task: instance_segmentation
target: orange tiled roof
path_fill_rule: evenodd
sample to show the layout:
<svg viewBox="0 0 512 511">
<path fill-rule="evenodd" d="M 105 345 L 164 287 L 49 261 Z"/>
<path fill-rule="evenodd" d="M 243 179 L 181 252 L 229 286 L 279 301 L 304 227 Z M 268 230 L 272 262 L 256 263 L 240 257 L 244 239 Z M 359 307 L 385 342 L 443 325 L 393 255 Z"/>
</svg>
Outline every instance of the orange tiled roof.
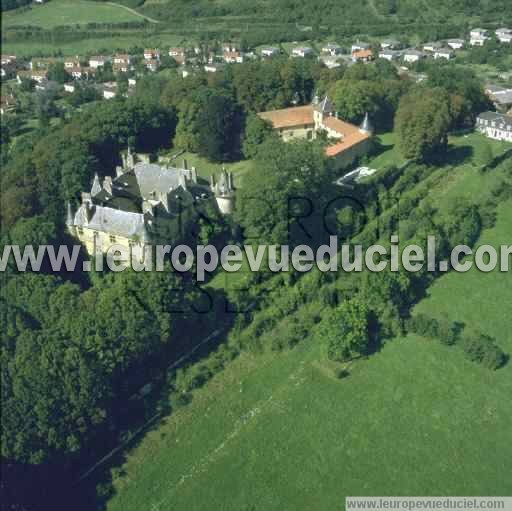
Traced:
<svg viewBox="0 0 512 511">
<path fill-rule="evenodd" d="M 370 58 L 374 55 L 373 54 L 372 50 L 368 49 L 369 50 L 361 50 L 355 51 L 352 53 L 353 57 L 358 58 L 364 59 L 365 58 Z"/>
<path fill-rule="evenodd" d="M 271 122 L 274 129 L 284 128 L 302 125 L 309 125 L 314 124 L 313 112 L 313 108 L 310 104 L 305 106 L 293 107 L 284 109 L 264 112 L 259 113 L 260 118 Z"/>
<path fill-rule="evenodd" d="M 341 135 L 346 136 L 359 131 L 357 127 L 351 124 L 341 120 L 335 117 L 324 117 L 323 124 L 332 130 L 335 131 Z"/>
<path fill-rule="evenodd" d="M 370 137 L 367 133 L 362 133 L 357 129 L 353 132 L 344 137 L 342 140 L 331 146 L 326 147 L 325 151 L 326 157 L 335 156 L 343 152 L 353 146 L 358 144 L 363 141 Z"/>
</svg>

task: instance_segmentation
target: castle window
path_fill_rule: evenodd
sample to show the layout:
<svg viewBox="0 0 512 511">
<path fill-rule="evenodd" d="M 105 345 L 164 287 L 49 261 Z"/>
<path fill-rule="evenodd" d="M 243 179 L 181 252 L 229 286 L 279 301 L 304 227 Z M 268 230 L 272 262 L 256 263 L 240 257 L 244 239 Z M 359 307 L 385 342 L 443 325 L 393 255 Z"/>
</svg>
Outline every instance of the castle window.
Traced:
<svg viewBox="0 0 512 511">
<path fill-rule="evenodd" d="M 114 235 L 110 235 L 109 237 L 110 243 L 111 243 L 115 244 L 116 242 L 116 237 Z"/>
<path fill-rule="evenodd" d="M 83 235 L 83 229 L 82 227 L 78 227 L 77 230 L 77 231 L 79 235 Z"/>
</svg>

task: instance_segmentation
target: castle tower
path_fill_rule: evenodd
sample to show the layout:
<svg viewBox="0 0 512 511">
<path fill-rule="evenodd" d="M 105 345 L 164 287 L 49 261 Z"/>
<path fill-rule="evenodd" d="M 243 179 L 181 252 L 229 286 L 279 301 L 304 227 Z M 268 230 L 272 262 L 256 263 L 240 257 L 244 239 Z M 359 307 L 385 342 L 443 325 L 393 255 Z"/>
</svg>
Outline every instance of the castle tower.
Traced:
<svg viewBox="0 0 512 511">
<path fill-rule="evenodd" d="M 313 114 L 315 125 L 315 130 L 323 129 L 323 121 L 324 117 L 332 114 L 333 109 L 332 104 L 326 95 L 322 101 L 318 101 L 318 97 L 316 95 L 313 104 Z"/>
<path fill-rule="evenodd" d="M 91 190 L 91 196 L 93 197 L 99 193 L 102 189 L 99 179 L 98 175 L 99 174 L 95 173 L 93 184 Z"/>
<path fill-rule="evenodd" d="M 364 119 L 360 126 L 359 131 L 362 133 L 368 134 L 370 136 L 374 135 L 373 134 L 373 127 L 369 120 L 369 116 L 367 111 L 364 118 Z"/>
<path fill-rule="evenodd" d="M 68 200 L 67 205 L 66 225 L 68 232 L 75 237 L 76 231 L 74 224 L 74 215 L 72 209 L 71 202 L 69 201 Z"/>
<path fill-rule="evenodd" d="M 221 213 L 226 215 L 228 214 L 232 214 L 234 207 L 234 198 L 235 196 L 233 184 L 232 174 L 224 168 L 223 169 L 217 182 L 212 174 L 210 181 L 211 189 L 215 196 L 217 204 Z"/>
</svg>

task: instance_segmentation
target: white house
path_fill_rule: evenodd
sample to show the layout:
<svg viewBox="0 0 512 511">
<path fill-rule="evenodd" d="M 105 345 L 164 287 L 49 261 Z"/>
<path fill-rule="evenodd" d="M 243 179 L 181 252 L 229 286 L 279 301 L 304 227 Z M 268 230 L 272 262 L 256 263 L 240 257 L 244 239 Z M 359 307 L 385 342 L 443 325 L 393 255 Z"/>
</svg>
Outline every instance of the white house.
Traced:
<svg viewBox="0 0 512 511">
<path fill-rule="evenodd" d="M 512 142 L 512 117 L 510 116 L 494 112 L 483 112 L 477 117 L 476 124 L 477 130 L 484 134 L 489 138 L 496 140 L 500 140 Z"/>
<path fill-rule="evenodd" d="M 73 93 L 75 90 L 75 84 L 71 83 L 65 83 L 64 86 L 64 91 L 69 93 Z"/>
<path fill-rule="evenodd" d="M 10 64 L 16 61 L 16 56 L 14 55 L 6 55 L 2 54 L 1 57 L 1 65 Z"/>
<path fill-rule="evenodd" d="M 479 28 L 475 28 L 470 31 L 470 45 L 473 46 L 483 46 L 485 42 L 489 37 L 488 36 L 488 31 L 484 29 Z"/>
<path fill-rule="evenodd" d="M 272 57 L 276 56 L 280 54 L 280 52 L 279 48 L 273 47 L 266 47 L 261 49 L 261 55 L 264 57 Z"/>
<path fill-rule="evenodd" d="M 447 48 L 439 48 L 441 49 L 437 49 L 434 53 L 434 59 L 444 59 L 449 60 L 455 57 L 453 49 Z"/>
<path fill-rule="evenodd" d="M 105 64 L 106 63 L 110 61 L 110 57 L 104 56 L 91 56 L 89 60 L 89 67 L 96 69 L 96 68 L 104 66 Z"/>
<path fill-rule="evenodd" d="M 102 89 L 102 94 L 104 99 L 111 99 L 115 97 L 116 96 L 117 88 L 117 83 L 115 82 L 107 82 L 103 84 Z"/>
<path fill-rule="evenodd" d="M 297 57 L 304 58 L 313 54 L 313 49 L 309 47 L 297 47 L 292 50 L 292 57 Z"/>
<path fill-rule="evenodd" d="M 512 41 L 512 30 L 507 28 L 503 28 L 496 30 L 495 34 L 496 34 L 497 39 L 502 43 L 511 43 Z"/>
<path fill-rule="evenodd" d="M 243 63 L 244 59 L 242 54 L 237 51 L 233 51 L 235 52 L 224 52 L 223 55 L 223 61 L 229 64 L 238 63 Z"/>
<path fill-rule="evenodd" d="M 328 43 L 321 49 L 322 53 L 327 54 L 332 56 L 336 56 L 340 54 L 342 50 L 340 46 L 335 43 Z"/>
<path fill-rule="evenodd" d="M 425 54 L 422 52 L 417 50 L 411 49 L 413 50 L 406 50 L 403 55 L 403 58 L 404 62 L 410 63 L 414 63 L 419 61 L 424 58 L 425 58 Z"/>
<path fill-rule="evenodd" d="M 462 39 L 448 39 L 446 42 L 447 46 L 455 50 L 461 49 L 464 47 L 465 43 L 466 42 Z"/>
</svg>

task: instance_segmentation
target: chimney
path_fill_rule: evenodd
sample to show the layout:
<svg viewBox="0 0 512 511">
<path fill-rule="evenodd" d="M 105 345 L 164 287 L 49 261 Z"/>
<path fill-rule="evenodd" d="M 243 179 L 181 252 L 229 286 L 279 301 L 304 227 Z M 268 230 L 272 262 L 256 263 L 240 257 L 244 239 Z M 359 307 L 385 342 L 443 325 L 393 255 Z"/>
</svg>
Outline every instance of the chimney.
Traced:
<svg viewBox="0 0 512 511">
<path fill-rule="evenodd" d="M 185 159 L 183 159 L 183 169 L 187 170 L 188 169 L 187 164 L 187 160 Z"/>
<path fill-rule="evenodd" d="M 193 183 L 197 184 L 197 171 L 195 166 L 192 166 L 191 169 L 191 178 L 193 182 Z"/>
</svg>

